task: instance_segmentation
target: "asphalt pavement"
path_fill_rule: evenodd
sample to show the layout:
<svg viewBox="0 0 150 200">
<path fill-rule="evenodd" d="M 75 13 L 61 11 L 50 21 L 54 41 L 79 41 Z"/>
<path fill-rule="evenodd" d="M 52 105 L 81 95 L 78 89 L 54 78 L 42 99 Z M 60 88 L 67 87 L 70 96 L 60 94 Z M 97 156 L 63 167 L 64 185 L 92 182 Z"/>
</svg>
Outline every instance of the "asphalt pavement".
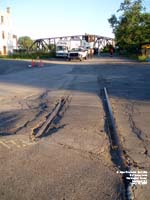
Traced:
<svg viewBox="0 0 150 200">
<path fill-rule="evenodd" d="M 132 188 L 132 195 L 138 200 L 148 200 L 149 196 L 150 147 L 149 143 L 150 137 L 149 133 L 150 103 L 150 84 L 149 80 L 150 70 L 150 65 L 116 57 L 104 57 L 100 56 L 92 59 L 81 62 L 75 61 L 50 60 L 44 61 L 44 66 L 29 67 L 30 61 L 0 60 L 0 121 L 1 125 L 0 130 L 0 195 L 0 199 L 5 200 L 24 200 L 28 199 L 39 200 L 112 200 L 121 200 L 125 199 L 125 186 L 121 174 L 117 173 L 120 168 L 114 160 L 110 150 L 110 143 L 108 134 L 106 128 L 106 118 L 101 97 L 101 88 L 107 87 L 119 136 L 124 153 L 124 158 L 131 170 L 137 171 L 144 171 L 148 173 L 147 184 L 143 185 L 134 185 Z M 31 135 L 39 129 L 42 124 L 53 110 L 58 101 L 62 98 L 67 96 L 70 98 L 70 102 L 62 114 L 42 136 L 32 140 Z"/>
</svg>

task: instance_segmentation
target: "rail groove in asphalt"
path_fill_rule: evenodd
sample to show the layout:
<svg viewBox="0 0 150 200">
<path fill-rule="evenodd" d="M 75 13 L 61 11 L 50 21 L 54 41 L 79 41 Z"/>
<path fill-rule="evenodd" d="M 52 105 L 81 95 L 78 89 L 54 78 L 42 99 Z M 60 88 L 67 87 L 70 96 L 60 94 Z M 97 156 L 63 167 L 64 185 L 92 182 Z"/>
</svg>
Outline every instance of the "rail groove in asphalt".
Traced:
<svg viewBox="0 0 150 200">
<path fill-rule="evenodd" d="M 130 172 L 130 167 L 126 165 L 125 160 L 123 156 L 123 151 L 120 142 L 119 137 L 119 133 L 118 135 L 117 130 L 114 117 L 113 114 L 106 87 L 105 86 L 101 92 L 101 95 L 104 109 L 106 116 L 105 121 L 105 125 L 106 131 L 109 137 L 110 147 L 110 152 L 112 160 L 117 167 L 119 171 L 128 172 L 129 172 L 129 173 L 123 173 L 123 175 L 122 177 L 125 189 L 125 199 L 128 200 L 132 200 L 133 198 L 132 190 L 131 181 L 128 180 L 128 177 L 130 177 Z"/>
<path fill-rule="evenodd" d="M 57 121 L 57 118 L 61 118 L 67 109 L 70 103 L 71 99 L 71 97 L 69 96 L 65 96 L 67 97 L 62 97 L 56 104 L 53 110 L 52 111 L 47 117 L 45 121 L 46 122 L 42 122 L 44 123 L 39 127 L 34 128 L 31 136 L 31 139 L 34 140 L 37 138 L 39 138 L 43 136 L 47 131 L 48 130 L 52 127 L 49 127 L 55 122 L 53 121 Z"/>
</svg>

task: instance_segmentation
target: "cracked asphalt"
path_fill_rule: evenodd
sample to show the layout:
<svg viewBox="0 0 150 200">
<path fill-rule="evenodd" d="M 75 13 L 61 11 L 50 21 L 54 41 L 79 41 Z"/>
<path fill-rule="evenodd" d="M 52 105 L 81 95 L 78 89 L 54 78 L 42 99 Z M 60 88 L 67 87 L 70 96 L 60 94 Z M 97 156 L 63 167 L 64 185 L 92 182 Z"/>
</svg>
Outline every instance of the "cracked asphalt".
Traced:
<svg viewBox="0 0 150 200">
<path fill-rule="evenodd" d="M 0 60 L 0 152 L 0 199 L 5 200 L 21 200 L 19 199 L 45 200 L 124 200 L 124 186 L 121 175 L 116 173 L 119 167 L 114 164 L 110 152 L 109 139 L 105 127 L 105 114 L 100 96 L 100 92 L 103 87 L 107 87 L 112 107 L 121 144 L 131 168 L 136 171 L 145 169 L 148 173 L 148 181 L 147 185 L 137 186 L 132 190 L 134 197 L 138 200 L 148 200 L 150 195 L 149 188 L 150 154 L 150 130 L 149 126 L 150 112 L 150 84 L 149 80 L 150 72 L 150 65 L 147 63 L 139 63 L 125 59 L 114 57 L 102 57 L 100 56 L 83 62 L 54 60 L 45 61 L 43 67 L 28 68 L 29 62 L 25 61 Z M 30 137 L 34 130 L 41 125 L 52 111 L 59 99 L 65 96 L 71 97 L 71 101 L 61 117 L 55 122 L 44 135 L 32 142 Z"/>
</svg>

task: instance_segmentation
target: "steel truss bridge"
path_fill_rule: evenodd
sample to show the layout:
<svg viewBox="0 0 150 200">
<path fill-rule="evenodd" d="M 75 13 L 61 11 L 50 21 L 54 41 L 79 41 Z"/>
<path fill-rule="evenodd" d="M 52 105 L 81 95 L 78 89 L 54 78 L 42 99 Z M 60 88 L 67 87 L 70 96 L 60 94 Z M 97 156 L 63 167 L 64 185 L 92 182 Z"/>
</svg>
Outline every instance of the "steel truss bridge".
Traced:
<svg viewBox="0 0 150 200">
<path fill-rule="evenodd" d="M 34 41 L 30 48 L 30 50 L 40 50 L 44 51 L 47 50 L 51 50 L 51 46 L 54 45 L 56 45 L 59 40 L 65 41 L 66 40 L 79 40 L 81 41 L 86 40 L 88 42 L 93 42 L 93 47 L 96 48 L 100 49 L 105 47 L 106 45 L 110 45 L 115 46 L 115 42 L 113 38 L 106 37 L 97 35 L 90 35 L 87 34 L 83 35 L 78 35 L 70 36 L 56 37 L 46 38 L 38 39 Z"/>
</svg>

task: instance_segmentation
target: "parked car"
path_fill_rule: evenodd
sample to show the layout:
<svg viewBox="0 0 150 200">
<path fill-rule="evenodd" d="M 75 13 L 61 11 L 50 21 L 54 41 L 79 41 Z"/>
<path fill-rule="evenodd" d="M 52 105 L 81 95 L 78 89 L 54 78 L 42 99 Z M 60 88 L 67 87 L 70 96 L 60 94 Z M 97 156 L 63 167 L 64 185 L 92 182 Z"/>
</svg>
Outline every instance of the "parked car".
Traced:
<svg viewBox="0 0 150 200">
<path fill-rule="evenodd" d="M 73 48 L 68 54 L 68 59 L 69 61 L 73 59 L 79 59 L 81 62 L 83 59 L 87 59 L 88 55 L 88 53 L 87 49 L 85 49 L 81 47 L 77 48 Z"/>
</svg>

